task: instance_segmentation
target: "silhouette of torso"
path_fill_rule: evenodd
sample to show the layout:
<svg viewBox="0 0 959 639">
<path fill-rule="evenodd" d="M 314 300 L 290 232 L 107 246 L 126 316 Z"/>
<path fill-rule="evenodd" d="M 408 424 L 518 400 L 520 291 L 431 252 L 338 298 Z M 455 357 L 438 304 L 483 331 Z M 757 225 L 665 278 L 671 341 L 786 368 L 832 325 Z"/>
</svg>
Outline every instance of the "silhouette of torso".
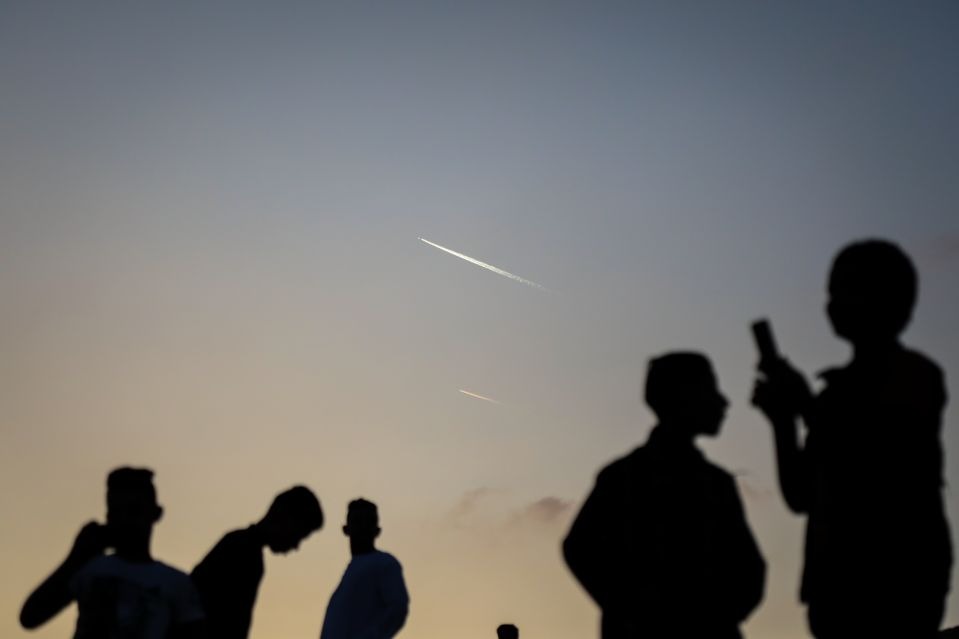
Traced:
<svg viewBox="0 0 959 639">
<path fill-rule="evenodd" d="M 864 619 L 876 618 L 875 609 L 902 610 L 905 617 L 936 613 L 928 605 L 941 602 L 948 588 L 951 559 L 950 543 L 941 492 L 943 460 L 940 439 L 941 415 L 946 399 L 942 373 L 934 363 L 917 353 L 899 347 L 885 356 L 867 364 L 854 361 L 848 366 L 822 373 L 827 385 L 816 399 L 802 460 L 808 483 L 808 514 L 802 599 L 810 604 L 810 617 L 827 631 L 842 617 L 861 628 Z"/>
<path fill-rule="evenodd" d="M 199 592 L 207 617 L 208 636 L 217 639 L 247 639 L 259 585 L 264 573 L 263 544 L 254 525 L 245 529 L 233 531 L 225 535 L 193 570 L 191 576 Z"/>
<path fill-rule="evenodd" d="M 653 430 L 646 445 L 601 470 L 593 490 L 567 537 L 565 548 L 570 567 L 603 610 L 603 639 L 668 636 L 739 637 L 738 625 L 761 600 L 764 581 L 764 563 L 749 530 L 732 476 L 706 460 L 690 441 L 674 437 L 660 426 Z"/>
<path fill-rule="evenodd" d="M 391 554 L 378 550 L 353 556 L 329 602 L 321 634 L 321 639 L 388 639 L 396 634 L 405 622 L 409 601 L 399 561 Z"/>
<path fill-rule="evenodd" d="M 70 585 L 78 605 L 78 616 L 74 639 L 100 639 L 118 637 L 134 639 L 164 639 L 178 626 L 203 619 L 204 614 L 193 585 L 186 574 L 159 561 L 130 562 L 113 555 L 103 555 L 90 560 L 74 577 Z"/>
</svg>

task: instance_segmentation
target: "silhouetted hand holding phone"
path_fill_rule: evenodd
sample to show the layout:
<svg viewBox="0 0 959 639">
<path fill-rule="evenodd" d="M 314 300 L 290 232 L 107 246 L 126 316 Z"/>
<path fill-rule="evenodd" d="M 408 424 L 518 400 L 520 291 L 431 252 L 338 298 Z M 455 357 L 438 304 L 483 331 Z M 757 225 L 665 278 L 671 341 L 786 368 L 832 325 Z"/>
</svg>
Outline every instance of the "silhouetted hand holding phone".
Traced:
<svg viewBox="0 0 959 639">
<path fill-rule="evenodd" d="M 819 639 L 842 637 L 934 637 L 942 619 L 951 576 L 952 552 L 944 502 L 942 419 L 947 397 L 943 372 L 931 358 L 902 344 L 900 337 L 912 316 L 919 278 L 908 256 L 897 245 L 881 240 L 866 240 L 845 246 L 834 259 L 827 282 L 827 316 L 836 336 L 851 346 L 851 360 L 818 374 L 824 384 L 814 397 L 801 374 L 777 353 L 768 322 L 756 322 L 752 328 L 760 351 L 759 376 L 751 400 L 772 422 L 780 488 L 789 509 L 806 517 L 803 575 L 799 598 L 806 604 L 810 631 Z M 797 416 L 808 426 L 804 437 L 798 436 Z"/>
<path fill-rule="evenodd" d="M 798 417 L 808 418 L 813 395 L 803 374 L 782 357 L 777 359 L 764 361 L 758 367 L 761 376 L 755 382 L 751 402 L 764 413 L 774 426 L 781 426 L 788 421 L 792 422 Z M 805 419 L 807 427 L 810 419 Z"/>
<path fill-rule="evenodd" d="M 770 323 L 764 319 L 753 323 L 751 327 L 760 357 L 757 368 L 760 375 L 755 384 L 752 396 L 752 404 L 761 410 L 775 427 L 782 427 L 792 424 L 798 416 L 808 417 L 813 395 L 802 373 L 790 365 L 788 361 L 780 355 L 775 345 Z"/>
</svg>

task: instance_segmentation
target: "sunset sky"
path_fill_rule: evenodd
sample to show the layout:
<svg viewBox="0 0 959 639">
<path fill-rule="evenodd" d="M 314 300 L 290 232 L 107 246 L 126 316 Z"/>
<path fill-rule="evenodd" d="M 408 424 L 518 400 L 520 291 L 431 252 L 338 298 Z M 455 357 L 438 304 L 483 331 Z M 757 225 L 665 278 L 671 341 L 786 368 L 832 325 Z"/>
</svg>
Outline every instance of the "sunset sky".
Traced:
<svg viewBox="0 0 959 639">
<path fill-rule="evenodd" d="M 639 392 L 648 358 L 672 349 L 701 349 L 711 357 L 732 406 L 719 439 L 701 442 L 709 458 L 737 475 L 750 521 L 769 566 L 766 600 L 745 627 L 747 638 L 808 637 L 797 600 L 803 520 L 786 512 L 775 483 L 769 428 L 748 403 L 756 357 L 747 325 L 758 316 L 770 317 L 782 350 L 810 375 L 849 356 L 823 315 L 829 261 L 844 243 L 871 235 L 897 240 L 913 257 L 922 277 L 919 305 L 905 340 L 943 365 L 952 397 L 944 423 L 947 481 L 959 487 L 959 5 L 954 1 L 551 2 L 185 1 L 117 3 L 6 0 L 0 3 L 0 508 L 0 637 L 26 637 L 15 620 L 25 595 L 63 558 L 82 523 L 103 516 L 105 474 L 119 464 L 151 466 L 166 514 L 155 530 L 154 555 L 188 571 L 224 533 L 261 517 L 275 492 L 303 482 L 319 494 L 329 523 L 291 556 L 269 557 L 251 638 L 317 638 L 327 601 L 350 556 L 340 528 L 348 501 L 361 495 L 380 504 L 383 547 L 402 561 L 413 602 L 403 638 L 491 639 L 499 622 L 516 623 L 524 639 L 597 637 L 598 612 L 564 568 L 558 545 L 600 467 L 642 442 L 653 422 Z M 490 272 L 428 245 L 420 237 L 542 285 L 544 290 Z M 30 636 L 47 639 L 71 636 L 73 609 Z M 946 492 L 955 541 L 959 507 L 954 487 Z M 946 622 L 959 625 L 959 595 L 951 595 Z"/>
</svg>

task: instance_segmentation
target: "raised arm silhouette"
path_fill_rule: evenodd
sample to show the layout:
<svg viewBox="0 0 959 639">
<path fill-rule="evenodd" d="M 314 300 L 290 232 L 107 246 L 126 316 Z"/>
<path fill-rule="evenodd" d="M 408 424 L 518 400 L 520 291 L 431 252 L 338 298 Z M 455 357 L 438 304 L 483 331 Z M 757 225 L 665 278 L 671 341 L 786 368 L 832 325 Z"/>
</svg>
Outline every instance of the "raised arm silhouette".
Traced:
<svg viewBox="0 0 959 639">
<path fill-rule="evenodd" d="M 268 547 L 274 553 L 284 554 L 297 548 L 302 541 L 323 525 L 323 513 L 317 497 L 306 486 L 296 486 L 277 495 L 263 518 L 246 528 L 227 533 L 194 569 L 191 575 L 207 615 L 207 626 L 210 636 L 216 639 L 244 639 L 248 636 L 258 589 L 264 573 L 263 548 Z"/>
<path fill-rule="evenodd" d="M 350 539 L 351 560 L 328 604 L 320 639 L 388 639 L 396 635 L 405 623 L 409 608 L 409 599 L 400 564 L 394 556 L 375 548 L 375 540 L 381 533 L 377 505 L 362 498 L 349 502 L 343 533 Z"/>
<path fill-rule="evenodd" d="M 825 388 L 814 395 L 801 374 L 782 357 L 762 360 L 753 400 L 773 425 L 781 491 L 791 510 L 806 515 L 805 559 L 801 590 L 811 630 L 818 639 L 841 637 L 934 637 L 942 620 L 952 561 L 949 533 L 943 503 L 943 452 L 940 440 L 941 419 L 946 400 L 943 373 L 931 359 L 902 345 L 898 338 L 909 322 L 917 294 L 917 275 L 912 263 L 899 247 L 886 241 L 870 240 L 847 245 L 836 257 L 829 276 L 827 313 L 836 336 L 852 344 L 852 359 L 848 364 L 820 373 Z M 800 437 L 797 420 L 801 417 L 806 427 L 805 439 Z"/>
<path fill-rule="evenodd" d="M 571 571 L 602 610 L 602 639 L 681 637 L 739 638 L 739 625 L 762 600 L 766 567 L 747 523 L 735 482 L 730 474 L 706 460 L 694 444 L 695 437 L 718 435 L 729 402 L 720 392 L 708 358 L 696 353 L 671 353 L 650 361 L 644 396 L 659 420 L 645 444 L 604 468 L 563 543 L 563 553 Z"/>
<path fill-rule="evenodd" d="M 74 639 L 99 639 L 121 637 L 128 639 L 160 639 L 170 636 L 194 639 L 207 636 L 202 623 L 204 615 L 194 586 L 186 574 L 152 558 L 150 547 L 153 526 L 161 519 L 163 509 L 157 502 L 152 470 L 123 467 L 112 471 L 107 478 L 107 503 L 106 524 L 90 521 L 80 531 L 67 558 L 27 599 L 21 611 L 20 622 L 25 629 L 40 627 L 76 600 L 78 611 Z"/>
</svg>

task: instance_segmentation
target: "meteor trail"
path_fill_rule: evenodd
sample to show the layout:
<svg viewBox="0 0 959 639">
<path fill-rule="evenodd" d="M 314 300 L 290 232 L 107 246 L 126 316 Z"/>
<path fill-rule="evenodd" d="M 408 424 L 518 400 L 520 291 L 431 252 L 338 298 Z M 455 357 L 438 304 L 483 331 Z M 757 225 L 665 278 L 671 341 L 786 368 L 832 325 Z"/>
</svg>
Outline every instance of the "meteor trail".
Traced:
<svg viewBox="0 0 959 639">
<path fill-rule="evenodd" d="M 461 389 L 459 389 L 459 392 L 471 397 L 493 403 L 499 405 L 500 402 L 491 398 L 480 395 Z"/>
<path fill-rule="evenodd" d="M 439 245 L 420 237 L 418 239 L 423 242 L 438 249 L 443 251 L 498 274 L 527 285 L 545 291 L 549 291 L 545 287 L 537 283 L 508 272 L 504 270 Z"/>
</svg>

